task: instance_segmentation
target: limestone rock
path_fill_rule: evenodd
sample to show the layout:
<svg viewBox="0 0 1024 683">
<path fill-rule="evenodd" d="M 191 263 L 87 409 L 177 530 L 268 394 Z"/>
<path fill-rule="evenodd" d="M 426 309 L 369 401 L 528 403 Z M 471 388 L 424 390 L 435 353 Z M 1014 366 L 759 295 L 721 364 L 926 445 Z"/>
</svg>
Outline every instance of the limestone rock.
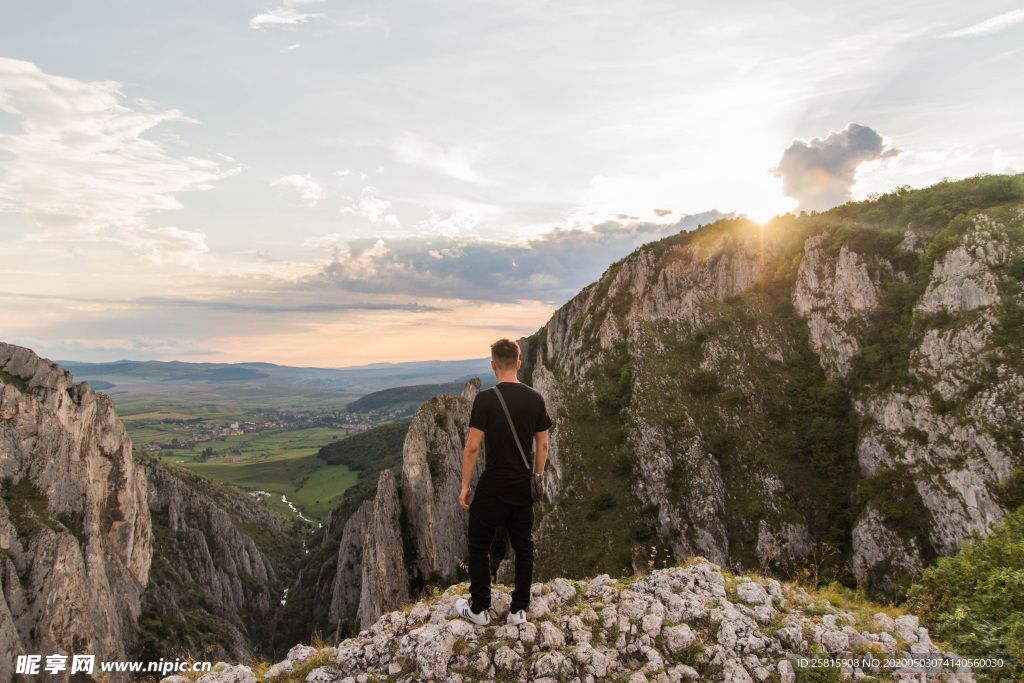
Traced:
<svg viewBox="0 0 1024 683">
<path fill-rule="evenodd" d="M 0 609 L 0 654 L 70 652 L 95 654 L 97 659 L 123 660 L 134 642 L 143 589 L 149 578 L 152 542 L 145 475 L 133 458 L 131 443 L 109 397 L 91 390 L 87 383 L 75 384 L 71 374 L 27 349 L 0 342 L 0 477 L 3 481 L 4 500 L 0 502 L 0 572 L 4 591 Z M 13 677 L 13 657 L 0 657 L 0 680 Z"/>
<path fill-rule="evenodd" d="M 880 278 L 877 273 L 885 269 L 876 265 L 876 275 L 872 275 L 864 259 L 845 245 L 841 246 L 837 255 L 831 254 L 832 235 L 823 233 L 808 240 L 805 245 L 805 254 L 801 261 L 793 296 L 793 303 L 798 312 L 806 317 L 812 346 L 819 355 L 826 370 L 836 376 L 846 376 L 850 370 L 850 361 L 860 348 L 855 329 L 864 322 L 864 316 L 878 305 L 880 294 Z"/>
<path fill-rule="evenodd" d="M 461 488 L 463 450 L 468 433 L 471 402 L 460 396 L 440 395 L 424 403 L 415 413 L 403 447 L 402 484 L 401 496 L 416 549 L 416 568 L 422 579 L 454 581 L 458 559 L 468 559 L 467 531 L 469 514 L 457 504 Z M 485 457 L 482 447 L 473 484 L 483 468 Z"/>
<path fill-rule="evenodd" d="M 796 590 L 786 589 L 790 603 L 785 629 L 776 631 L 759 623 L 745 604 L 731 602 L 721 590 L 727 582 L 718 567 L 702 560 L 690 566 L 660 570 L 636 578 L 627 589 L 614 582 L 601 585 L 601 594 L 590 590 L 571 599 L 553 599 L 550 617 L 536 625 L 478 627 L 459 619 L 451 620 L 454 602 L 465 593 L 465 583 L 451 588 L 429 604 L 420 602 L 411 611 L 387 613 L 357 636 L 341 643 L 334 654 L 335 665 L 323 668 L 323 676 L 307 681 L 362 681 L 389 678 L 399 682 L 475 680 L 481 677 L 546 681 L 573 680 L 688 681 L 692 680 L 767 681 L 776 673 L 779 681 L 795 681 L 795 659 L 819 656 L 811 652 L 822 647 L 834 658 L 854 657 L 854 636 L 881 641 L 886 634 L 862 633 L 842 624 L 853 616 L 824 606 Z M 662 619 L 674 601 L 701 606 L 690 611 L 710 617 L 663 627 Z M 915 636 L 917 649 L 933 651 L 926 633 L 909 614 L 896 622 L 897 631 Z M 537 595 L 558 596 L 574 586 L 561 579 L 535 586 Z M 753 579 L 744 582 L 760 588 L 767 597 L 784 591 L 780 584 Z M 604 637 L 585 641 L 577 637 L 592 628 L 605 628 Z M 805 631 L 818 634 L 819 646 L 798 636 Z M 311 648 L 293 648 L 288 659 L 301 653 L 315 655 Z M 940 671 L 933 680 L 947 680 L 953 671 Z M 788 629 L 798 635 L 792 639 L 781 637 Z"/>
<path fill-rule="evenodd" d="M 231 494 L 190 472 L 144 458 L 140 463 L 148 482 L 148 503 L 153 525 L 162 532 L 154 541 L 154 556 L 164 569 L 165 580 L 149 584 L 143 597 L 145 614 L 149 618 L 186 621 L 206 618 L 216 623 L 217 629 L 227 635 L 226 641 L 210 642 L 187 639 L 176 645 L 194 652 L 210 648 L 217 657 L 243 658 L 267 636 L 266 626 L 277 604 L 277 577 L 272 562 L 238 526 L 243 524 L 262 529 L 267 535 L 281 534 L 280 520 L 243 494 Z M 197 594 L 202 596 L 201 604 L 207 611 L 201 615 L 194 612 Z"/>
<path fill-rule="evenodd" d="M 408 600 L 408 578 L 404 563 L 402 542 L 399 526 L 399 520 L 401 513 L 397 487 L 394 476 L 390 470 L 384 470 L 380 476 L 372 513 L 365 536 L 362 561 L 361 592 L 358 615 L 361 624 L 373 624 L 382 613 L 396 609 Z"/>
<path fill-rule="evenodd" d="M 333 624 L 342 619 L 352 607 L 357 609 L 361 594 L 363 548 L 374 505 L 373 500 L 363 502 L 347 521 L 344 526 L 337 554 L 336 571 L 332 589 L 332 599 L 329 614 L 329 619 Z"/>
</svg>

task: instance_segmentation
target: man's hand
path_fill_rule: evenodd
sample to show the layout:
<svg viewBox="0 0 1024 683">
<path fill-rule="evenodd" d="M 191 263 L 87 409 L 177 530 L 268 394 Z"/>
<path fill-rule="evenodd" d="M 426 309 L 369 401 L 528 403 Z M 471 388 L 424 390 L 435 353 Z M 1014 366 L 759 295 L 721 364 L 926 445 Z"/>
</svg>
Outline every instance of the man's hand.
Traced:
<svg viewBox="0 0 1024 683">
<path fill-rule="evenodd" d="M 463 466 L 462 487 L 459 499 L 459 503 L 464 510 L 469 510 L 469 499 L 471 488 L 470 489 L 473 474 L 476 466 L 482 440 L 484 436 L 484 431 L 471 427 L 469 435 L 464 449 L 463 460 Z"/>
</svg>

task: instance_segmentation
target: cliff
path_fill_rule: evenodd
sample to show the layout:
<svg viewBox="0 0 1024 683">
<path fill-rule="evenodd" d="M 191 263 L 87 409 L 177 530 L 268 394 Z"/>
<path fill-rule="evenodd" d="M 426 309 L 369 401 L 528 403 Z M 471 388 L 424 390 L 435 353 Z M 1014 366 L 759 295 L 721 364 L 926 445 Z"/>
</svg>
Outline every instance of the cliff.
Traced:
<svg viewBox="0 0 1024 683">
<path fill-rule="evenodd" d="M 459 577 L 459 563 L 467 557 L 467 537 L 468 515 L 456 503 L 461 488 L 462 454 L 469 429 L 468 425 L 472 400 L 480 389 L 479 378 L 465 383 L 462 396 L 439 395 L 424 403 L 415 413 L 404 442 L 400 484 L 390 470 L 382 471 L 373 499 L 351 511 L 341 530 L 336 555 L 329 561 L 334 573 L 330 589 L 328 624 L 336 625 L 344 621 L 347 626 L 339 631 L 347 634 L 355 614 L 362 625 L 373 623 L 382 613 L 396 608 L 408 599 L 410 594 L 427 586 L 448 586 Z M 339 522 L 333 514 L 324 543 L 332 532 L 337 535 Z M 484 455 L 478 461 L 476 478 L 483 467 Z"/>
<path fill-rule="evenodd" d="M 151 580 L 143 596 L 143 609 L 139 622 L 144 637 L 139 656 L 150 660 L 189 653 L 211 659 L 251 659 L 255 650 L 269 651 L 274 632 L 275 613 L 297 557 L 302 554 L 301 540 L 276 516 L 259 506 L 251 497 L 191 473 L 142 456 L 139 461 L 148 481 L 148 502 L 154 533 Z"/>
<path fill-rule="evenodd" d="M 122 660 L 137 640 L 136 621 L 140 613 L 142 592 L 149 579 L 152 540 L 144 471 L 133 461 L 131 443 L 107 396 L 93 392 L 85 382 L 76 386 L 69 372 L 23 348 L 0 342 L 0 476 L 4 482 L 0 511 L 0 575 L 4 599 L 0 603 L 0 679 L 10 680 L 16 655 L 61 652 L 97 655 L 97 659 Z"/>
<path fill-rule="evenodd" d="M 540 509 L 538 564 L 541 576 L 630 571 L 638 548 L 678 558 L 701 554 L 721 563 L 794 569 L 811 552 L 833 553 L 836 578 L 848 561 L 859 584 L 885 588 L 942 554 L 955 553 L 961 541 L 1004 517 L 999 490 L 1024 464 L 1021 436 L 1021 352 L 1024 221 L 1022 177 L 994 176 L 906 191 L 812 215 L 780 217 L 763 226 L 744 220 L 724 221 L 642 247 L 558 310 L 541 331 L 522 341 L 528 352 L 525 378 L 546 395 L 557 416 L 548 468 L 549 501 Z"/>
<path fill-rule="evenodd" d="M 301 550 L 301 539 L 248 496 L 143 456 L 133 456 L 131 443 L 107 396 L 92 391 L 87 383 L 75 384 L 69 372 L 23 348 L 0 343 L 0 474 L 4 486 L 0 506 L 0 580 L 0 654 L 0 680 L 11 679 L 17 654 L 95 654 L 98 661 L 184 657 L 249 658 L 256 651 L 269 651 L 276 623 L 276 608 Z"/>
</svg>

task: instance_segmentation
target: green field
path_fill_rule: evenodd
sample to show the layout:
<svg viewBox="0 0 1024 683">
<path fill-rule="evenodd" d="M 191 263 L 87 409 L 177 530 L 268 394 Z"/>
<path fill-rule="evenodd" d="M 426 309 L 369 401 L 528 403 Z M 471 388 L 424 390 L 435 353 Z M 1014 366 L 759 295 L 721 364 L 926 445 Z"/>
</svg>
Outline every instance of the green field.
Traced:
<svg viewBox="0 0 1024 683">
<path fill-rule="evenodd" d="M 268 507 L 288 517 L 296 516 L 280 498 L 283 494 L 308 518 L 316 522 L 325 522 L 329 510 L 343 500 L 345 490 L 357 482 L 357 474 L 343 465 L 329 465 L 315 456 L 321 446 L 346 436 L 346 431 L 326 428 L 311 428 L 282 432 L 224 437 L 198 444 L 188 449 L 176 449 L 172 457 L 165 451 L 153 454 L 164 460 L 172 462 L 211 479 L 249 492 L 260 490 L 275 494 L 263 500 Z M 136 434 L 155 429 L 152 425 L 132 426 L 132 421 L 126 421 L 130 433 Z M 206 462 L 195 462 L 205 448 L 212 448 L 215 454 Z M 248 457 L 241 462 L 231 462 L 231 458 Z"/>
</svg>

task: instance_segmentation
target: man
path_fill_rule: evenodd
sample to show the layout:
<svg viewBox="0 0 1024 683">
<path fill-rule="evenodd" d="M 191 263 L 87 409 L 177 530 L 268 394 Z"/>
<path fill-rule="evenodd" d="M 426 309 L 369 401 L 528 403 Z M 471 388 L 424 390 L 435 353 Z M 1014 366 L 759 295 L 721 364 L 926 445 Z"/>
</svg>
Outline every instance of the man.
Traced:
<svg viewBox="0 0 1024 683">
<path fill-rule="evenodd" d="M 518 381 L 517 372 L 521 366 L 519 344 L 508 339 L 502 339 L 491 345 L 491 365 L 498 381 L 497 387 L 477 393 L 471 412 L 469 437 L 464 450 L 462 486 L 459 502 L 469 513 L 468 541 L 471 602 L 461 598 L 455 605 L 460 617 L 478 625 L 490 624 L 490 568 L 489 551 L 498 525 L 506 527 L 515 555 L 515 585 L 507 623 L 515 625 L 526 621 L 526 612 L 529 608 L 534 554 L 532 532 L 534 520 L 530 481 L 531 473 L 513 436 L 501 399 L 505 402 L 523 448 L 528 449 L 534 444 L 533 472 L 543 475 L 548 449 L 548 430 L 551 424 L 542 395 Z M 471 482 L 482 440 L 486 445 L 487 458 L 473 500 L 470 505 Z"/>
</svg>

